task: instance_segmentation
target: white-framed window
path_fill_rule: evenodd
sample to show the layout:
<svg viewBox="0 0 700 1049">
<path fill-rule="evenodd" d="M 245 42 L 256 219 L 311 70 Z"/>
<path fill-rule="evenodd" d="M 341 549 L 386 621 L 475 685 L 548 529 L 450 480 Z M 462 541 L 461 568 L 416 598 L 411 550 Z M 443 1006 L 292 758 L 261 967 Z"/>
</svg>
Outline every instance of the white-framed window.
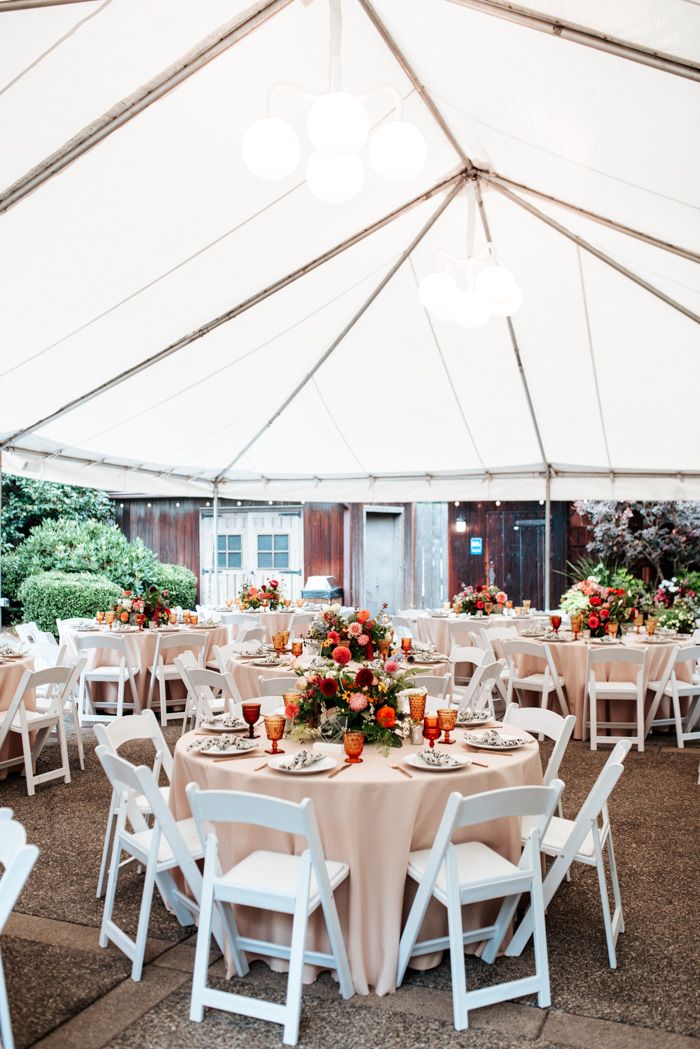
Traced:
<svg viewBox="0 0 700 1049">
<path fill-rule="evenodd" d="M 218 567 L 221 569 L 242 569 L 242 537 L 240 533 L 235 534 L 219 534 L 217 538 L 217 551 Z"/>
<path fill-rule="evenodd" d="M 257 567 L 261 570 L 275 569 L 284 570 L 289 569 L 289 533 L 257 533 Z"/>
</svg>

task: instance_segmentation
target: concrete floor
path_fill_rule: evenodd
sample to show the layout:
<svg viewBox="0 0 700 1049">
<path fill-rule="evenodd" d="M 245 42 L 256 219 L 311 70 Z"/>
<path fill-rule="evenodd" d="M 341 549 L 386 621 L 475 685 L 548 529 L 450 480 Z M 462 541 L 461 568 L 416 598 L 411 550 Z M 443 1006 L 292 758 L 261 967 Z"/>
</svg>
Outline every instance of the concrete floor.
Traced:
<svg viewBox="0 0 700 1049">
<path fill-rule="evenodd" d="M 399 992 L 380 998 L 372 995 L 343 1002 L 328 974 L 304 989 L 300 1044 L 311 1049 L 357 1049 L 378 1045 L 408 1049 L 474 1046 L 484 1049 L 506 1049 L 526 1043 L 534 1049 L 599 1045 L 613 1049 L 698 1049 L 700 1014 L 698 927 L 700 812 L 700 787 L 696 786 L 700 747 L 680 751 L 658 736 L 641 756 L 632 751 L 611 806 L 627 930 L 620 940 L 618 971 L 608 969 L 595 872 L 578 868 L 554 899 L 547 915 L 553 1007 L 540 1011 L 531 998 L 473 1012 L 469 1032 L 456 1033 L 452 1025 L 449 963 L 423 973 L 412 972 Z M 102 904 L 94 896 L 109 790 L 93 753 L 94 735 L 86 730 L 87 770 L 81 774 L 72 749 L 73 783 L 39 787 L 36 798 L 27 799 L 20 777 L 0 782 L 0 806 L 11 806 L 42 854 L 1 940 L 17 1048 L 88 1049 L 127 1047 L 166 1049 L 182 1044 L 195 1049 L 280 1046 L 279 1026 L 208 1010 L 201 1025 L 188 1021 L 189 990 L 195 940 L 192 929 L 181 928 L 156 897 L 151 918 L 148 962 L 139 985 L 129 980 L 130 963 L 113 947 L 101 951 L 97 939 Z M 562 768 L 566 815 L 574 813 L 608 755 L 573 742 Z M 221 959 L 212 954 L 211 980 L 229 988 L 282 1000 L 286 979 L 257 962 L 246 981 L 225 982 Z M 465 962 L 471 987 L 531 971 L 531 954 L 518 959 L 500 959 L 492 968 L 469 956 Z M 116 912 L 128 931 L 134 931 L 141 884 L 135 871 L 122 877 Z M 171 745 L 179 731 L 174 726 L 166 731 Z"/>
</svg>

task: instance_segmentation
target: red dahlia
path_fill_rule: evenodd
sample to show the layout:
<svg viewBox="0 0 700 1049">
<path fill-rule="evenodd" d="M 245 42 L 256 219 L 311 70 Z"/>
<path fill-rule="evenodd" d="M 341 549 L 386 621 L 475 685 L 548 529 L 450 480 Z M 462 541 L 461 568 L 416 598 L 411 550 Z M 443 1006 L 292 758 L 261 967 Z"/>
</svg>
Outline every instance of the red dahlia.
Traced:
<svg viewBox="0 0 700 1049">
<path fill-rule="evenodd" d="M 333 678 L 324 678 L 320 684 L 320 690 L 325 697 L 328 698 L 335 696 L 338 690 L 338 684 Z"/>
<path fill-rule="evenodd" d="M 355 687 L 360 688 L 366 687 L 371 685 L 373 680 L 373 673 L 366 667 L 362 667 L 357 673 L 355 679 Z"/>
</svg>

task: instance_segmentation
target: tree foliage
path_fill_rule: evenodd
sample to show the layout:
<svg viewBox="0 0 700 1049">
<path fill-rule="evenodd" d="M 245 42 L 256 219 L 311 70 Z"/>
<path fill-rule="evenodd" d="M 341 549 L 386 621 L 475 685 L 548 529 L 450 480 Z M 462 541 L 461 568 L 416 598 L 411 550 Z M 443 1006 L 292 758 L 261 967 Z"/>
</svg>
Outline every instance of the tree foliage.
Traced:
<svg viewBox="0 0 700 1049">
<path fill-rule="evenodd" d="M 28 536 L 31 530 L 49 520 L 69 519 L 86 522 L 90 520 L 111 524 L 114 520 L 114 505 L 105 492 L 93 489 L 55 483 L 5 474 L 2 478 L 2 532 L 0 548 L 5 551 L 16 547 Z"/>
<path fill-rule="evenodd" d="M 577 510 L 589 525 L 591 532 L 591 539 L 586 548 L 592 557 L 608 566 L 618 565 L 638 574 L 649 565 L 654 573 L 653 583 L 674 575 L 679 576 L 700 566 L 700 503 L 687 501 L 660 502 L 580 501 L 575 504 Z"/>
</svg>

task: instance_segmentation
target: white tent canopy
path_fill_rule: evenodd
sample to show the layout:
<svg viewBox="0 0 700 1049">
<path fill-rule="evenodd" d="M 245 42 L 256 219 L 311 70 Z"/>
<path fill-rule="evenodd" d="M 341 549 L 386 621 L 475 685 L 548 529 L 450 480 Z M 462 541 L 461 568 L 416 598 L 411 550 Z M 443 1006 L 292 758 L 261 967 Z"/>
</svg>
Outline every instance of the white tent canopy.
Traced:
<svg viewBox="0 0 700 1049">
<path fill-rule="evenodd" d="M 109 0 L 66 3 L 0 0 L 0 253 L 2 318 L 0 445 L 4 470 L 43 478 L 151 494 L 211 493 L 240 498 L 366 501 L 502 498 L 700 498 L 700 281 L 700 138 L 697 127 L 700 69 L 700 7 L 681 0 L 540 0 L 527 10 L 494 0 L 343 0 L 343 88 L 360 94 L 388 84 L 404 98 L 404 116 L 421 128 L 429 146 L 427 166 L 410 182 L 388 183 L 369 173 L 361 195 L 339 207 L 313 197 L 299 171 L 282 182 L 260 181 L 243 164 L 239 145 L 248 125 L 265 114 L 269 89 L 284 81 L 314 93 L 328 89 L 329 0 L 268 0 L 247 8 L 240 0 Z M 418 299 L 418 284 L 441 250 L 464 255 L 470 194 L 479 200 L 475 250 L 490 243 L 523 289 L 523 305 L 510 322 L 497 316 L 473 333 L 429 316 Z M 309 103 L 292 90 L 275 92 L 275 112 L 302 129 Z M 391 96 L 373 94 L 367 102 L 373 126 L 391 114 Z"/>
</svg>

